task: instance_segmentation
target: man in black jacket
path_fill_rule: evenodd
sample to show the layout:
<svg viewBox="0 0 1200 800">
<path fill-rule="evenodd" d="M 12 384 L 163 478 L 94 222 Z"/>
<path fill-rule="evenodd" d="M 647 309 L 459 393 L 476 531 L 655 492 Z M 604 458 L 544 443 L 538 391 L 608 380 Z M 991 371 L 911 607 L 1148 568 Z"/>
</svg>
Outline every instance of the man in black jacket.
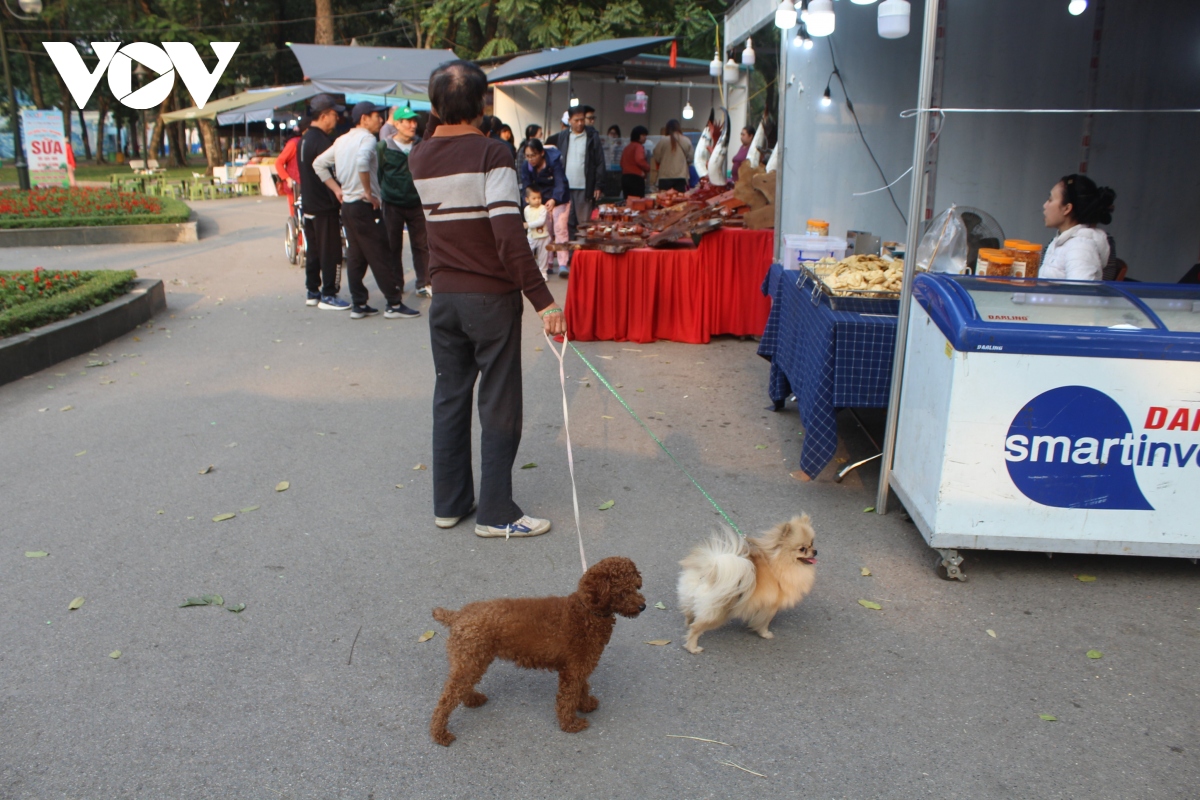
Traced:
<svg viewBox="0 0 1200 800">
<path fill-rule="evenodd" d="M 569 239 L 576 239 L 578 225 L 589 222 L 594 205 L 601 195 L 600 187 L 604 179 L 606 167 L 603 149 L 599 134 L 592 128 L 586 127 L 584 108 L 577 105 L 569 111 L 569 128 L 559 133 L 553 140 L 561 155 L 570 191 L 570 206 L 568 220 Z M 569 270 L 560 269 L 560 276 L 566 278 Z"/>
<path fill-rule="evenodd" d="M 352 304 L 338 297 L 342 248 L 340 214 L 340 203 L 330 190 L 315 173 L 312 162 L 333 144 L 331 136 L 345 107 L 335 103 L 332 97 L 326 94 L 318 94 L 310 101 L 311 123 L 299 146 L 298 164 L 305 239 L 307 243 L 306 258 L 307 305 L 329 310 L 348 310 Z"/>
</svg>

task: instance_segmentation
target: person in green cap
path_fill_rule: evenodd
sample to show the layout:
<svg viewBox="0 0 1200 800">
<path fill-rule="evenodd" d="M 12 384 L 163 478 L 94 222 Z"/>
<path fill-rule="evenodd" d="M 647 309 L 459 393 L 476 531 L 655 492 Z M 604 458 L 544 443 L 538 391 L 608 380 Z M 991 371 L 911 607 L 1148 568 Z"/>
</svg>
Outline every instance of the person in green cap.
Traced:
<svg viewBox="0 0 1200 800">
<path fill-rule="evenodd" d="M 405 225 L 409 231 L 417 295 L 430 298 L 431 290 L 428 269 L 428 251 L 425 219 L 420 198 L 415 187 L 408 163 L 408 158 L 412 148 L 421 138 L 417 136 L 418 116 L 408 104 L 394 111 L 391 122 L 382 129 L 378 145 L 378 176 L 381 189 L 383 217 L 397 275 L 403 276 L 402 256 Z"/>
</svg>

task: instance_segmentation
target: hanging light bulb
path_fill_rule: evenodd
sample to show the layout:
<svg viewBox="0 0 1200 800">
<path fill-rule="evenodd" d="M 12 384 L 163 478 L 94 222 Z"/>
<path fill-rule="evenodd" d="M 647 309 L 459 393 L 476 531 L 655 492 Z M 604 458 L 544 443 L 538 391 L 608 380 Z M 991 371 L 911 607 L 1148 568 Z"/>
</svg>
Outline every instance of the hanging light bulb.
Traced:
<svg viewBox="0 0 1200 800">
<path fill-rule="evenodd" d="M 796 4 L 798 11 L 798 15 L 800 23 L 803 24 L 807 23 L 808 11 L 805 0 L 800 0 Z"/>
<path fill-rule="evenodd" d="M 1071 0 L 1068 6 L 1068 12 L 1072 15 L 1077 16 L 1081 14 L 1086 10 L 1088 5 L 1087 0 Z"/>
<path fill-rule="evenodd" d="M 781 0 L 775 13 L 775 23 L 777 27 L 783 30 L 788 30 L 796 25 L 797 19 L 797 14 L 793 0 Z"/>
<path fill-rule="evenodd" d="M 814 40 L 806 34 L 803 37 L 803 48 L 806 50 L 811 50 L 814 45 Z"/>
<path fill-rule="evenodd" d="M 685 120 L 689 120 L 693 118 L 694 114 L 694 110 L 689 101 L 685 105 L 682 111 L 682 116 Z"/>
<path fill-rule="evenodd" d="M 754 67 L 756 60 L 756 54 L 753 48 L 753 44 L 751 39 L 747 39 L 746 46 L 741 57 L 742 64 L 748 67 Z"/>
<path fill-rule="evenodd" d="M 851 0 L 852 3 L 860 5 L 869 5 L 875 2 L 875 0 Z"/>
<path fill-rule="evenodd" d="M 808 14 L 806 22 L 806 27 L 810 35 L 816 37 L 823 37 L 832 34 L 835 29 L 835 17 L 832 0 L 810 0 L 808 7 Z"/>
<path fill-rule="evenodd" d="M 886 39 L 897 39 L 908 35 L 910 28 L 911 4 L 906 0 L 884 0 L 879 6 L 877 28 L 879 36 Z"/>
<path fill-rule="evenodd" d="M 266 130 L 275 130 L 275 125 L 272 119 L 268 118 L 266 121 Z"/>
<path fill-rule="evenodd" d="M 573 108 L 577 107 L 580 103 L 579 98 L 572 96 L 569 101 L 569 108 Z"/>
<path fill-rule="evenodd" d="M 794 37 L 792 41 L 792 46 L 798 48 L 803 47 L 804 38 L 802 32 L 798 32 Z"/>
<path fill-rule="evenodd" d="M 737 65 L 731 57 L 726 63 L 724 67 L 724 72 L 723 76 L 725 85 L 736 83 L 740 73 Z"/>
<path fill-rule="evenodd" d="M 721 74 L 722 68 L 722 64 L 719 52 L 715 52 L 713 60 L 709 64 L 709 74 L 713 77 L 717 77 Z"/>
<path fill-rule="evenodd" d="M 831 91 L 830 87 L 831 86 L 827 85 L 820 102 L 823 107 L 828 107 L 832 104 Z"/>
<path fill-rule="evenodd" d="M 21 10 L 27 14 L 39 15 L 43 9 L 43 3 L 39 0 L 19 0 L 18 4 Z"/>
</svg>

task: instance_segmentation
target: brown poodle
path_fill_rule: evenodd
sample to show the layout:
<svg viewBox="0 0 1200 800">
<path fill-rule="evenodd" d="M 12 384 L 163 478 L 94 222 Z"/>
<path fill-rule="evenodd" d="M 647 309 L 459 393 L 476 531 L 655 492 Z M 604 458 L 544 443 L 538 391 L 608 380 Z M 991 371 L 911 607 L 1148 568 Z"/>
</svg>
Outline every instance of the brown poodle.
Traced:
<svg viewBox="0 0 1200 800">
<path fill-rule="evenodd" d="M 431 736 L 437 743 L 447 747 L 457 738 L 446 729 L 450 714 L 460 703 L 472 709 L 488 701 L 475 687 L 495 657 L 510 661 L 521 667 L 557 671 L 560 678 L 555 710 L 563 732 L 579 732 L 588 727 L 588 721 L 575 714 L 594 711 L 600 703 L 591 693 L 588 680 L 612 634 L 616 614 L 634 618 L 647 607 L 640 589 L 643 581 L 634 563 L 626 557 L 609 557 L 592 566 L 581 578 L 577 591 L 566 597 L 497 599 L 472 603 L 455 612 L 435 607 L 433 617 L 450 628 L 447 649 L 450 672 L 431 721 Z"/>
</svg>

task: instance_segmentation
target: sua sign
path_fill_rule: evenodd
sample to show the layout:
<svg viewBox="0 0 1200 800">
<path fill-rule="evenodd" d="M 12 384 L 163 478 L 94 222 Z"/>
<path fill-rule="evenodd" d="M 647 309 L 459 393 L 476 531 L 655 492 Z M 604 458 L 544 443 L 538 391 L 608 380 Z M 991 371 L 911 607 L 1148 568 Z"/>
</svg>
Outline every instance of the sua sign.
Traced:
<svg viewBox="0 0 1200 800">
<path fill-rule="evenodd" d="M 91 42 L 90 44 L 100 63 L 90 72 L 74 44 L 63 42 L 42 42 L 79 109 L 86 105 L 106 70 L 110 89 L 120 102 L 128 108 L 141 110 L 159 106 L 173 89 L 176 71 L 183 80 L 197 107 L 203 108 L 240 43 L 236 42 L 211 42 L 211 48 L 219 60 L 212 71 L 207 70 L 193 44 L 185 42 L 163 42 L 161 47 L 147 42 L 133 42 L 122 47 L 120 42 Z M 133 61 L 138 62 L 159 76 L 135 91 L 132 87 Z"/>
</svg>

